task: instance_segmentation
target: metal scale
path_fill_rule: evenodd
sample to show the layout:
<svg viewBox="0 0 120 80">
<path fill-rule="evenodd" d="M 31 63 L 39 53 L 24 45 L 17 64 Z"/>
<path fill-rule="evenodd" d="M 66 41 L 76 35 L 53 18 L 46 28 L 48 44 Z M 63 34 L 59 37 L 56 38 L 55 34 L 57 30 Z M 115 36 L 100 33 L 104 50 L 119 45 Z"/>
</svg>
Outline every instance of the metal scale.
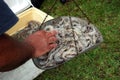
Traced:
<svg viewBox="0 0 120 80">
<path fill-rule="evenodd" d="M 53 4 L 49 10 L 48 10 L 47 14 L 42 23 L 40 26 L 40 31 L 41 29 L 44 30 L 48 31 L 57 30 L 58 32 L 58 33 L 57 37 L 59 41 L 58 43 L 58 47 L 57 48 L 52 50 L 46 54 L 37 58 L 33 58 L 33 61 L 36 66 L 41 69 L 45 70 L 49 69 L 54 68 L 70 60 L 78 55 L 83 53 L 99 45 L 103 40 L 102 36 L 98 29 L 94 26 L 89 18 L 83 10 L 79 7 L 78 3 L 74 0 L 60 0 L 60 1 L 63 5 L 68 6 L 68 10 L 69 12 L 68 16 L 63 16 L 56 18 L 53 19 L 46 22 L 45 21 L 49 13 L 51 13 L 52 10 L 58 1 L 59 0 L 55 0 Z M 82 18 L 76 17 L 74 17 L 70 14 L 72 13 L 68 5 L 70 5 L 69 2 L 73 2 L 79 10 L 84 16 L 87 20 L 83 20 Z M 67 43 L 70 42 L 72 43 Z M 72 46 L 74 47 L 71 47 Z"/>
<path fill-rule="evenodd" d="M 70 28 L 72 29 L 71 32 L 73 34 L 72 36 L 73 42 L 75 46 L 74 47 L 74 52 L 77 54 L 71 58 L 68 59 L 67 57 L 66 60 L 63 61 L 59 63 L 57 62 L 56 64 L 56 61 L 51 59 L 49 63 L 53 65 L 48 66 L 46 64 L 42 65 L 41 65 L 40 61 L 41 63 L 44 58 L 41 59 L 41 57 L 32 59 L 33 60 L 30 60 L 23 65 L 16 69 L 12 71 L 3 73 L 0 73 L 0 80 L 12 80 L 10 79 L 15 80 L 30 80 L 34 79 L 34 78 L 45 70 L 53 68 L 59 66 L 59 65 L 64 63 L 73 58 L 79 54 L 80 54 L 87 51 L 88 49 L 88 48 L 83 51 L 81 52 L 79 52 L 76 46 L 77 45 L 76 43 L 76 39 L 74 33 L 74 29 L 72 21 L 73 18 L 72 15 L 68 14 L 70 16 L 64 17 L 63 15 L 62 19 L 63 17 L 63 21 L 66 17 L 70 23 L 69 26 L 71 26 Z M 5 0 L 8 5 L 13 11 L 16 15 L 21 13 L 22 12 L 23 12 L 30 8 L 30 6 L 32 6 L 31 2 L 29 1 L 31 0 Z M 58 20 L 62 17 L 60 17 L 47 21 L 46 23 L 46 20 L 49 15 L 49 14 L 59 0 L 55 0 L 49 11 L 47 13 L 43 20 L 41 25 L 40 28 L 41 29 L 45 29 L 46 25 L 54 25 L 50 23 L 53 21 L 57 21 L 58 23 L 60 22 L 56 20 Z M 91 24 L 91 22 L 87 15 L 84 12 L 79 6 L 75 0 L 60 0 L 60 2 L 64 5 L 68 5 L 66 4 L 70 2 L 68 1 L 72 1 L 78 8 L 87 20 L 83 21 L 81 18 L 75 17 L 75 19 L 80 20 L 81 20 L 86 23 L 89 24 Z M 90 49 L 100 44 L 102 41 L 103 40 L 101 34 L 100 35 L 100 39 L 98 43 L 90 47 L 89 48 Z M 53 54 L 55 50 L 51 50 L 54 51 L 47 54 L 51 55 Z M 59 48 L 59 50 L 57 49 L 58 50 L 57 53 L 59 53 L 59 51 L 63 48 Z M 97 30 L 99 34 L 99 31 L 95 28 L 95 32 Z M 43 57 L 46 55 L 41 56 Z M 59 56 L 56 57 L 60 58 Z M 33 63 L 34 61 L 34 65 Z M 27 73 L 27 77 L 26 75 Z"/>
</svg>

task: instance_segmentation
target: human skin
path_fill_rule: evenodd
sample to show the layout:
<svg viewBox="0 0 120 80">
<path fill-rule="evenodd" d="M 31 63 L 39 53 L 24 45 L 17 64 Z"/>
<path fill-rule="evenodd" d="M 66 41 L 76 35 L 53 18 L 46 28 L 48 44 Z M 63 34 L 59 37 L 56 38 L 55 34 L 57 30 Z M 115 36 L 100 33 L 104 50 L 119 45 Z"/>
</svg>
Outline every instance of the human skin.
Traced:
<svg viewBox="0 0 120 80">
<path fill-rule="evenodd" d="M 47 32 L 42 30 L 40 31 L 39 31 L 29 36 L 24 40 L 26 41 L 21 42 L 17 40 L 13 39 L 13 38 L 6 34 L 4 34 L 0 35 L 0 72 L 8 71 L 16 68 L 24 63 L 31 58 L 36 57 L 42 56 L 43 55 L 51 50 L 51 49 L 56 48 L 57 44 L 56 45 L 57 38 L 54 36 L 58 33 L 55 31 Z"/>
</svg>

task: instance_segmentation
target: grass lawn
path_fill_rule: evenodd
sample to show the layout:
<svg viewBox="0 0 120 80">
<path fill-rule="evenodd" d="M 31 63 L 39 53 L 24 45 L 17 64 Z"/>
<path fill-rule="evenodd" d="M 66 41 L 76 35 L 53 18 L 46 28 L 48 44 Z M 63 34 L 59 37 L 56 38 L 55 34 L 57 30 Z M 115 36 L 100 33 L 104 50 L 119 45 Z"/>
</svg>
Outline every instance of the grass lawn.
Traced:
<svg viewBox="0 0 120 80">
<path fill-rule="evenodd" d="M 101 32 L 103 36 L 104 40 L 104 42 L 98 47 L 85 53 L 80 55 L 75 58 L 56 68 L 48 70 L 39 75 L 35 80 L 120 80 L 120 0 L 76 0 L 77 2 L 80 6 L 86 13 L 89 17 L 92 22 Z M 70 8 L 72 17 L 73 16 L 80 17 L 84 18 L 84 17 L 79 10 L 75 5 L 73 2 L 69 2 L 67 5 L 63 5 L 58 1 L 54 8 L 51 12 L 50 15 L 54 17 L 65 16 L 67 16 L 69 13 L 68 7 Z M 44 12 L 47 12 L 52 5 L 54 1 L 55 0 L 45 0 L 41 8 Z"/>
</svg>

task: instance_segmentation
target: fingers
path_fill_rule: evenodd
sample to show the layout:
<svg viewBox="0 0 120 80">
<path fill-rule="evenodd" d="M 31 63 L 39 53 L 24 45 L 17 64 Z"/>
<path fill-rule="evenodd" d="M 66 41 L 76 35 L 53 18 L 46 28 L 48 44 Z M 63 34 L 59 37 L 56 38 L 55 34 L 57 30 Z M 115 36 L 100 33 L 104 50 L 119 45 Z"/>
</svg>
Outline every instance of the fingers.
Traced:
<svg viewBox="0 0 120 80">
<path fill-rule="evenodd" d="M 55 30 L 48 32 L 44 30 L 40 30 L 42 31 L 37 31 L 36 34 L 40 35 L 44 34 L 47 38 L 54 36 L 57 34 L 57 31 Z"/>
<path fill-rule="evenodd" d="M 46 35 L 47 37 L 51 37 L 56 35 L 57 33 L 57 31 L 53 30 L 55 31 L 47 32 Z"/>
<path fill-rule="evenodd" d="M 48 40 L 48 42 L 49 44 L 54 43 L 58 40 L 57 39 L 56 37 L 50 37 Z"/>
<path fill-rule="evenodd" d="M 42 30 L 35 33 L 37 34 L 45 39 L 48 44 L 48 46 L 47 46 L 49 50 L 50 50 L 56 47 L 57 46 L 56 42 L 58 39 L 56 37 L 57 31 L 54 30 L 49 32 Z"/>
<path fill-rule="evenodd" d="M 50 50 L 57 47 L 57 45 L 56 41 L 58 40 L 55 36 L 57 33 L 57 31 L 53 30 L 55 31 L 47 32 L 46 35 L 48 38 L 49 48 Z"/>
<path fill-rule="evenodd" d="M 49 46 L 49 50 L 50 50 L 57 47 L 57 44 L 55 42 L 54 44 L 50 44 Z"/>
</svg>

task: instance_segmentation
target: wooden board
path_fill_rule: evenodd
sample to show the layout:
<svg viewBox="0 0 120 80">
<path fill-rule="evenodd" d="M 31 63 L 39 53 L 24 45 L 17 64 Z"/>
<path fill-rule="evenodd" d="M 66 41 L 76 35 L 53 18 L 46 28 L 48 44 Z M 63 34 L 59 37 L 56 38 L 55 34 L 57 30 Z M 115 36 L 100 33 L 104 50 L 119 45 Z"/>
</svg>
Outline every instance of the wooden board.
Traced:
<svg viewBox="0 0 120 80">
<path fill-rule="evenodd" d="M 42 11 L 37 9 L 33 7 L 25 11 L 20 14 L 16 15 L 19 17 L 19 20 L 16 25 L 14 25 L 11 29 L 6 32 L 7 34 L 11 35 L 22 29 L 26 27 L 29 21 L 33 20 L 38 21 L 42 23 L 42 22 L 46 16 L 47 14 Z M 54 18 L 50 16 L 48 16 L 46 20 L 46 21 Z"/>
</svg>

